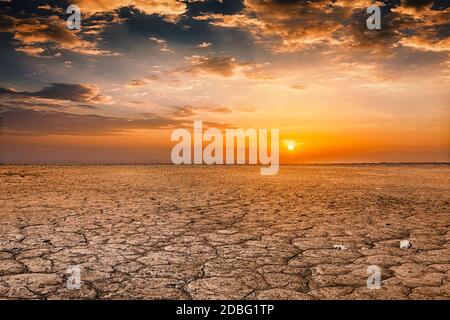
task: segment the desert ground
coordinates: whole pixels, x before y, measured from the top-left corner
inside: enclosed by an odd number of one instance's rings
[[[450,299],[450,165],[437,165],[315,165],[282,166],[277,176],[260,176],[260,166],[0,166],[0,298],[5,299],[383,299]],[[367,289],[367,267],[376,264],[381,270],[381,289]],[[68,269],[75,266],[81,269],[81,289],[67,288]],[[411,248],[400,249],[400,240],[410,240]]]

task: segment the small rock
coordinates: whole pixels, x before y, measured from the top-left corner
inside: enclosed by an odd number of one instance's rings
[[[333,244],[333,248],[339,250],[348,250],[346,249],[348,248],[343,245],[339,244],[335,244],[334,246]]]
[[[409,249],[411,246],[411,244],[409,240],[401,240],[400,243],[400,248],[403,249]]]

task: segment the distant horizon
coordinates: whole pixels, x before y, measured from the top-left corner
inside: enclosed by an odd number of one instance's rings
[[[175,164],[168,162],[164,163],[0,163],[0,165],[5,166],[15,166],[13,165],[22,166],[91,166],[141,166],[154,165],[181,166],[179,167],[188,166],[196,166],[200,167],[203,166],[207,167],[216,166],[221,167],[244,166],[262,166],[259,164]],[[338,162],[316,162],[304,163],[280,163],[280,166],[310,165],[425,165],[429,164],[436,165],[450,165],[450,162]]]

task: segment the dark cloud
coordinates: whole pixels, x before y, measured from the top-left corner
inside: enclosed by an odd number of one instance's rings
[[[5,95],[7,94],[12,95],[17,94],[17,92],[10,89],[0,87],[0,97],[1,95]]]
[[[409,8],[413,8],[417,11],[422,11],[432,7],[434,0],[401,0],[401,6]]]
[[[187,15],[194,16],[205,13],[233,14],[236,14],[244,9],[244,4],[242,0],[206,0],[202,1],[194,1],[188,3],[188,10]]]
[[[96,135],[110,135],[121,134],[131,130],[148,130],[152,129],[185,128],[192,128],[193,124],[191,120],[183,119],[189,116],[189,112],[182,114],[176,114],[176,112],[170,116],[165,116],[149,113],[141,114],[139,118],[123,118],[89,114],[80,114],[64,112],[60,112],[52,110],[40,110],[17,107],[5,106],[0,106],[0,118],[1,128],[0,132],[15,135],[85,135],[89,136]],[[224,123],[204,121],[204,127],[213,127],[221,129],[229,127],[231,125]],[[208,108],[197,108],[211,112],[227,113],[229,109],[224,107],[214,107]]]
[[[382,28],[379,30],[369,30],[366,26],[367,15],[364,9],[353,14],[353,18],[349,23],[346,28],[342,30],[342,35],[341,39],[346,45],[346,50],[353,50],[357,51],[361,50],[373,53],[380,53],[385,55],[392,51],[400,40],[402,36],[400,26],[404,24],[398,14],[390,12],[388,12],[382,16]]]
[[[69,6],[73,2],[70,0],[35,0],[31,1],[27,0],[13,0],[15,1],[6,2],[4,1],[0,2],[0,7],[4,10],[9,9],[15,12],[21,12],[31,14],[48,14],[48,11],[53,11],[57,9],[61,11]]]
[[[87,84],[73,84],[55,83],[39,91],[29,94],[35,97],[51,99],[64,100],[79,102],[106,102],[107,98],[99,93],[98,88],[93,85]]]
[[[15,97],[24,97],[48,99],[61,100],[67,101],[99,103],[105,103],[109,101],[108,97],[101,95],[99,89],[95,85],[89,84],[76,84],[54,83],[38,91],[32,92],[20,91],[16,91],[4,88],[0,88],[0,96],[5,95]]]
[[[149,114],[145,114],[145,118],[137,119],[111,117],[98,115],[77,114],[47,110],[37,110],[21,108],[6,108],[0,114],[0,120],[2,124],[2,131],[12,134],[54,135],[105,135],[116,134],[135,129],[156,129],[177,127],[187,125],[185,121],[176,119]]]

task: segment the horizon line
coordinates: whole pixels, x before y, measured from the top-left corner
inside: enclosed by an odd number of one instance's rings
[[[1,163],[0,161],[0,166],[155,166],[159,165],[176,166],[246,166],[265,166],[262,164],[175,164],[167,162],[143,163],[132,163],[130,162],[118,163],[56,163]],[[431,165],[450,165],[450,161],[440,161],[432,162],[434,161],[420,162],[415,161],[413,162],[313,162],[291,163],[280,163],[279,166],[311,165]]]

